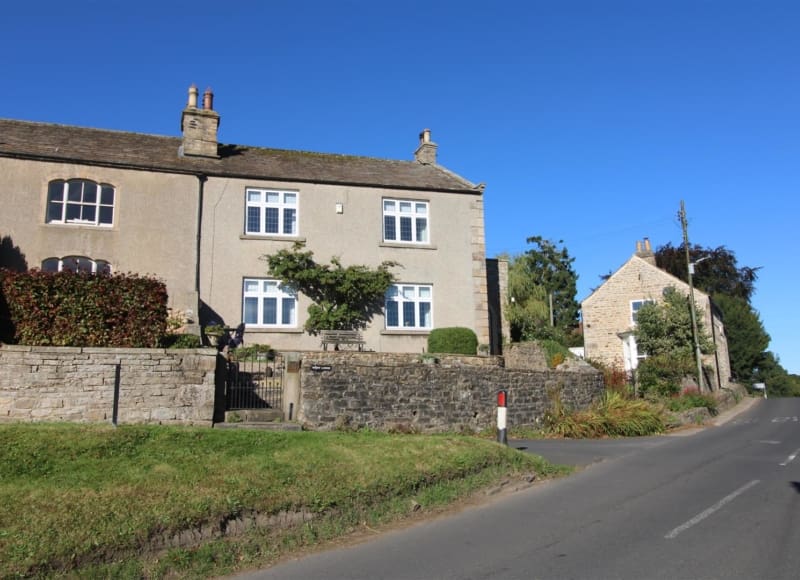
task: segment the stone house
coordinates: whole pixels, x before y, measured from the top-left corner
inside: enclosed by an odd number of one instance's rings
[[[213,321],[232,326],[246,322],[246,342],[268,344],[279,350],[319,349],[320,341],[303,331],[309,299],[269,278],[263,256],[303,241],[320,264],[338,256],[342,263],[375,266],[388,259],[402,265],[394,270],[400,282],[387,294],[384,315],[375,318],[364,334],[367,349],[388,352],[422,352],[431,328],[465,326],[475,330],[480,343],[490,344],[489,312],[484,233],[483,185],[473,183],[437,164],[437,147],[427,129],[422,132],[412,160],[394,160],[274,149],[218,142],[219,117],[210,89],[201,98],[193,85],[181,115],[181,137],[161,136],[13,120],[0,120],[0,203],[0,235],[5,253],[14,248],[23,266],[53,271],[66,268],[154,275],[167,283],[170,308],[196,327]],[[492,352],[501,348],[496,332]],[[9,263],[9,256],[0,256],[0,264]]]
[[[636,252],[615,272],[582,302],[582,311],[585,357],[609,365],[619,365],[629,372],[635,370],[639,361],[647,355],[638,351],[634,334],[637,310],[645,303],[661,301],[665,289],[672,287],[685,294],[689,294],[689,285],[658,267],[649,240],[637,243]],[[698,308],[697,315],[716,347],[713,354],[704,356],[704,366],[714,369],[713,377],[708,377],[714,390],[728,386],[731,380],[729,353],[725,331],[719,312],[707,294],[694,289],[694,298]]]

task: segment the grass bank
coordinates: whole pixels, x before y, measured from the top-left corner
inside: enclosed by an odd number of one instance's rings
[[[535,472],[541,478],[564,472],[542,460],[481,439],[453,435],[429,436],[390,435],[370,432],[346,433],[268,432],[134,426],[113,427],[66,424],[0,424],[0,568],[3,577],[72,575],[79,577],[203,577],[266,564],[287,554],[367,526],[373,526],[407,517],[410,512],[441,507],[507,475]]]

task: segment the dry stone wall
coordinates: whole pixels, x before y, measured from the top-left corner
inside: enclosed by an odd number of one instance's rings
[[[585,408],[604,392],[602,375],[589,365],[574,364],[555,370],[536,368],[506,368],[503,357],[475,357],[441,356],[431,364],[418,355],[346,352],[303,353],[301,372],[302,387],[299,420],[311,429],[352,428],[366,427],[381,430],[439,432],[461,430],[476,431],[496,425],[497,392],[504,388],[508,393],[508,426],[537,426],[550,404],[548,393],[557,389],[566,404],[574,408]]]
[[[0,420],[100,422],[113,420],[115,390],[118,394],[118,423],[133,423],[211,425],[214,416],[216,353],[214,349],[180,350],[46,347],[34,347],[6,345],[0,347]]]

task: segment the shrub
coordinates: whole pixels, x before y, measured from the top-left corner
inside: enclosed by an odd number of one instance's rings
[[[695,408],[706,408],[712,416],[718,413],[716,398],[709,394],[701,394],[695,389],[685,389],[682,393],[667,400],[667,407],[670,411],[679,412]]]
[[[551,368],[555,368],[566,360],[571,355],[567,347],[555,340],[546,339],[538,341],[538,342],[545,354],[548,366]]]
[[[609,391],[613,391],[625,395],[630,395],[633,390],[629,373],[624,368],[621,364],[617,363],[611,365],[607,365],[599,361],[588,360],[588,362],[594,367],[602,372],[603,376],[605,389]]]
[[[602,399],[585,411],[571,411],[562,403],[559,390],[552,390],[548,392],[552,407],[545,413],[544,422],[546,431],[553,435],[571,438],[589,438],[625,436],[642,436],[663,432],[665,425],[661,410],[644,400],[630,400],[613,391],[607,391]]]
[[[11,326],[14,330],[14,342],[33,346],[156,347],[166,332],[167,310],[167,286],[160,280],[129,274],[95,274],[67,271],[52,273],[35,270],[21,273],[4,270],[0,274],[0,291],[8,307]]]
[[[442,353],[472,355],[476,355],[477,351],[478,341],[477,337],[472,329],[461,327],[447,327],[432,330],[428,338],[428,352],[433,353]]]
[[[639,389],[642,395],[671,396],[677,395],[680,390],[681,384],[684,378],[695,374],[694,363],[691,355],[671,354],[663,354],[646,358],[639,365],[637,369],[637,376],[639,384]]]
[[[203,345],[200,336],[192,334],[168,334],[160,340],[160,344],[163,348],[176,349],[190,349],[199,348]]]

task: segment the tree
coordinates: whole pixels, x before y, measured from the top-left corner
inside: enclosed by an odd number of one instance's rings
[[[664,301],[647,303],[638,310],[636,321],[636,340],[639,350],[650,355],[670,355],[675,354],[693,356],[694,344],[689,297],[681,293],[672,286],[664,291]],[[698,342],[702,353],[709,354],[714,351],[713,343],[705,331],[702,319],[697,318]]]
[[[734,253],[723,246],[715,248],[704,248],[695,244],[689,248],[690,260],[696,263],[703,259],[695,268],[693,279],[694,286],[713,297],[721,294],[741,299],[749,303],[755,288],[759,267],[739,267]],[[655,254],[657,266],[684,281],[688,283],[688,276],[685,249],[683,245],[675,247],[668,243],[656,250]]]
[[[790,375],[780,363],[778,356],[770,351],[763,353],[757,364],[755,371],[752,378],[754,382],[761,382],[766,384],[768,394],[774,396],[800,396],[800,378],[796,375]]]
[[[714,301],[722,313],[729,353],[732,374],[735,380],[746,384],[754,382],[754,375],[760,361],[769,345],[770,337],[765,330],[758,314],[748,302],[738,298],[720,294],[715,296]]]
[[[552,337],[551,325],[561,337],[567,336],[578,324],[579,305],[576,300],[578,277],[573,268],[574,258],[570,257],[566,247],[559,248],[558,244],[564,244],[562,239],[557,244],[536,235],[527,239],[527,243],[535,246],[513,260],[509,269],[509,309],[511,316],[521,315],[516,323],[512,322],[512,337],[516,332],[524,338]],[[552,312],[550,312],[550,302],[552,298]],[[519,292],[521,296],[516,296],[513,292]]]
[[[285,249],[263,257],[267,261],[270,274],[281,280],[285,284],[308,296],[314,302],[308,309],[309,317],[305,324],[306,331],[315,336],[322,330],[355,330],[365,328],[374,315],[383,312],[386,292],[396,280],[389,268],[400,265],[387,260],[374,269],[361,265],[343,266],[337,257],[332,258],[329,265],[322,265],[315,262],[311,251],[305,251],[303,242],[296,242],[290,251]]]
[[[647,358],[638,366],[637,373],[640,390],[643,394],[651,390],[663,395],[671,395],[678,392],[681,382],[686,375],[697,375],[697,368],[694,357],[694,342],[689,297],[670,287],[665,290],[663,303],[647,303],[638,310],[636,321],[636,340],[640,353],[647,353]],[[697,319],[698,343],[702,352],[707,355],[715,350],[713,343],[706,333],[701,319]]]
[[[511,328],[511,337],[513,341],[530,340],[535,337],[536,329],[549,324],[549,311],[547,291],[542,285],[535,283],[526,268],[527,262],[523,256],[517,256],[510,261],[508,283],[508,303],[506,307],[506,315]]]

